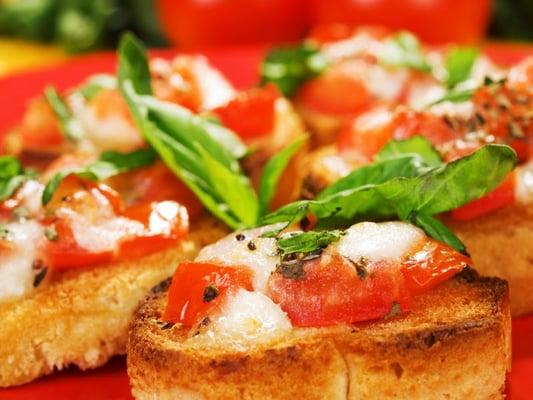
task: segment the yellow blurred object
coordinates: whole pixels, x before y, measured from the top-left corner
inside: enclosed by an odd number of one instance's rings
[[[67,59],[68,55],[58,47],[44,45],[23,41],[7,39],[0,39],[0,77],[5,76],[12,73],[55,64]]]

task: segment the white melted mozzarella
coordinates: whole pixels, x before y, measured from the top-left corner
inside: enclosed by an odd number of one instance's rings
[[[385,222],[381,223],[363,222],[354,225],[349,228],[346,233],[336,244],[337,249],[341,255],[354,260],[359,260],[362,256],[371,262],[375,262],[386,259],[390,260],[399,261],[403,258],[405,254],[424,239],[425,235],[422,230],[410,224],[402,222]]]
[[[24,295],[33,289],[33,285],[34,273],[32,265],[34,261],[38,241],[42,236],[42,228],[36,221],[25,221],[15,223],[7,224],[8,236],[13,248],[0,250],[0,301],[12,298],[16,298]]]
[[[21,206],[25,208],[30,216],[36,216],[40,213],[42,206],[41,197],[42,199],[42,193],[44,189],[44,185],[36,180],[28,180],[23,184],[17,192],[17,197],[21,197]]]
[[[269,226],[231,234],[215,243],[202,249],[195,261],[213,261],[227,265],[239,265],[249,267],[252,271],[254,276],[253,281],[254,290],[261,292],[265,292],[267,282],[270,275],[274,270],[279,260],[276,243],[274,238],[261,238],[260,236],[265,232],[275,229],[275,226]]]
[[[245,341],[271,340],[288,332],[292,326],[286,314],[281,310],[280,306],[276,304],[269,298],[261,293],[248,291],[240,289],[232,296],[228,298],[222,306],[221,313],[211,319],[209,330],[205,333],[217,337],[221,335],[230,337],[234,340]]]
[[[197,70],[196,71],[199,78],[198,82],[202,96],[202,109],[206,110],[210,110],[223,105],[230,101],[235,95],[235,91],[229,82],[219,71],[212,67],[204,57],[199,57],[196,66]]]
[[[533,203],[533,161],[526,164],[517,168],[517,177],[515,191],[516,198],[518,202],[526,204]]]

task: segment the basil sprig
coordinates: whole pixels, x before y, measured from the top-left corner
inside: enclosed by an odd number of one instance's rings
[[[471,75],[472,70],[479,55],[479,50],[473,47],[454,47],[447,53],[444,65],[447,73],[446,83],[449,88],[453,88],[458,84],[468,79]]]
[[[3,201],[11,197],[20,186],[27,180],[36,175],[31,171],[25,171],[19,160],[12,156],[0,156],[0,201]]]
[[[311,212],[317,219],[317,229],[324,229],[348,227],[355,222],[366,220],[383,220],[397,218],[413,222],[425,230],[427,234],[445,242],[459,251],[465,251],[464,247],[446,227],[433,220],[433,215],[452,210],[485,195],[497,187],[515,166],[517,162],[516,154],[510,147],[503,145],[486,145],[471,155],[445,165],[420,170],[421,174],[413,176],[398,176],[383,182],[364,184],[350,188],[342,181],[353,181],[358,169],[336,183],[336,190],[327,189],[326,195],[320,194],[316,200],[300,201],[283,207],[263,218],[262,223],[266,224],[283,222],[287,224],[300,221]]]
[[[384,65],[394,67],[406,67],[425,72],[431,72],[431,68],[426,59],[420,44],[416,36],[406,31],[402,31],[386,39],[378,55],[379,61]]]
[[[278,250],[282,259],[285,259],[293,255],[302,255],[311,254],[321,250],[330,244],[337,241],[342,237],[344,233],[338,230],[332,230],[330,231],[314,231],[291,233],[277,238],[276,242]]]
[[[84,135],[83,127],[81,125],[78,119],[76,119],[66,104],[60,96],[54,87],[50,86],[45,89],[45,97],[58,119],[60,123],[61,130],[64,136],[69,140],[75,142],[81,140]]]
[[[60,184],[69,175],[74,174],[82,178],[94,181],[101,181],[125,172],[152,164],[157,158],[156,153],[151,149],[141,149],[125,154],[111,151],[102,153],[100,159],[83,167],[77,168],[68,168],[57,173],[47,182],[43,191],[42,198],[42,204],[45,205],[49,203]]]
[[[240,167],[239,159],[248,153],[246,147],[233,132],[209,119],[194,114],[179,105],[162,101],[151,96],[150,78],[145,48],[131,34],[125,34],[119,44],[119,86],[137,126],[143,136],[171,171],[187,185],[210,212],[234,229],[255,226],[265,213],[282,171],[303,142],[299,140],[276,155],[267,165],[261,178],[260,199],[256,194],[249,180]]]
[[[328,62],[324,54],[322,54],[317,46],[309,42],[305,42],[296,46],[277,48],[271,51],[266,57],[260,66],[261,84],[271,82],[277,85],[281,92],[286,96],[291,96],[305,82],[317,76],[327,68]]]

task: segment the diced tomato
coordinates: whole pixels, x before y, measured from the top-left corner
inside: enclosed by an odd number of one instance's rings
[[[459,253],[450,247],[442,243],[432,240],[427,240],[420,248],[406,259],[402,264],[402,269],[408,289],[413,296],[422,293],[439,284],[447,280],[462,270],[467,266],[472,264],[471,258]]]
[[[407,139],[416,135],[421,135],[425,137],[435,146],[436,146],[456,140],[457,134],[445,121],[443,117],[427,113],[406,111],[402,111],[395,114],[394,123],[395,127],[393,137],[398,140]]]
[[[227,104],[211,111],[221,120],[222,124],[234,131],[244,139],[253,139],[270,133],[273,129],[275,121],[275,102],[281,95],[276,86],[271,83],[261,88],[253,88],[247,91],[241,92],[232,100]]]
[[[193,192],[189,189],[161,162],[158,162],[153,165],[148,167],[138,169],[118,176],[112,179],[110,183],[116,190],[120,192],[125,200],[127,206],[133,206],[140,205],[152,202],[159,202],[167,200],[175,201],[184,206],[187,210],[189,217],[193,219],[201,214],[203,210],[203,205],[196,197]]]
[[[68,221],[62,219],[58,219],[52,222],[45,223],[45,227],[55,230],[56,235],[54,240],[45,239],[43,250],[43,254],[45,265],[55,270],[61,270],[82,267],[99,264],[104,264],[113,261],[113,250],[98,252],[91,252],[78,245]]]
[[[44,98],[39,98],[34,100],[30,103],[22,120],[20,127],[20,132],[22,140],[22,148],[28,150],[43,152],[57,151],[60,146],[64,143],[64,137],[61,132],[58,120],[53,111]]]
[[[392,137],[394,132],[393,115],[391,111],[386,107],[378,107],[363,114],[356,118],[342,129],[337,136],[337,146],[341,154],[349,155],[355,152],[362,156],[364,161],[371,161],[374,156]]]
[[[353,116],[363,111],[371,105],[374,100],[367,87],[360,72],[342,65],[336,68],[332,68],[316,78],[308,82],[301,87],[296,96],[298,103],[309,110],[324,114],[343,117]]]
[[[135,206],[125,210],[122,216],[134,220],[141,222],[145,227],[145,232],[130,237],[126,237],[120,241],[118,256],[121,259],[134,259],[169,247],[173,245],[179,240],[186,236],[188,229],[188,219],[187,210],[181,205],[173,201],[165,201],[161,202],[156,202]]]
[[[194,262],[183,262],[178,267],[173,277],[168,296],[168,303],[163,315],[163,319],[177,323],[181,323],[189,327],[194,325],[222,302],[231,291],[240,288],[252,291],[252,271],[246,266],[226,266],[212,263]]]
[[[475,200],[452,211],[451,215],[453,219],[461,221],[471,220],[514,203],[515,199],[516,176],[516,172],[511,172],[505,180],[496,189],[480,199]]]
[[[400,265],[395,265],[385,261],[368,266],[369,273],[364,276],[359,276],[357,270],[351,262],[337,254],[333,254],[302,263],[303,273],[301,278],[286,277],[277,271],[271,275],[268,284],[269,295],[288,315],[293,324],[297,326],[325,326],[346,323],[351,323],[381,318],[389,314],[397,302],[402,311],[408,310],[410,306],[410,295],[405,285],[403,276],[400,270]]]

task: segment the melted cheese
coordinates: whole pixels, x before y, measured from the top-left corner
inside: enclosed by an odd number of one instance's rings
[[[202,96],[202,110],[210,110],[223,105],[230,101],[235,95],[235,91],[227,79],[217,70],[211,66],[205,57],[198,56],[196,61],[195,70],[196,76],[199,77],[198,82]]]
[[[206,334],[215,337],[227,336],[233,340],[244,341],[255,341],[259,340],[264,341],[271,340],[288,332],[292,326],[286,314],[281,310],[280,306],[276,304],[269,298],[261,293],[248,291],[240,289],[232,296],[228,298],[222,306],[221,313],[211,319],[210,325]]]
[[[203,249],[196,258],[196,261],[213,261],[227,265],[241,265],[248,266],[252,271],[254,275],[253,283],[254,289],[261,292],[265,291],[267,282],[270,275],[274,270],[279,260],[275,239],[271,238],[261,238],[260,235],[275,228],[275,226],[268,226],[238,233],[234,233]],[[255,247],[254,250],[249,249]]]
[[[13,248],[0,250],[0,301],[12,298],[16,298],[24,295],[33,289],[34,272],[32,267],[36,253],[37,244],[42,235],[42,228],[36,221],[25,221],[23,222],[11,223],[6,226],[8,231],[8,236]]]
[[[352,226],[347,230],[345,235],[335,244],[340,254],[355,261],[362,257],[375,262],[386,259],[400,261],[407,252],[422,241],[425,237],[422,230],[410,224],[402,222],[386,222],[382,223],[364,222]]]

